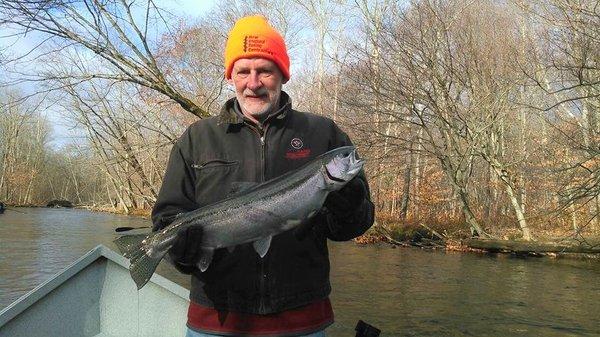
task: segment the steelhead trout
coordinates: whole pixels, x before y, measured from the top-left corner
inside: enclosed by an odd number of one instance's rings
[[[130,262],[130,273],[139,290],[147,283],[161,260],[172,246],[178,232],[192,226],[200,226],[202,230],[202,240],[198,244],[202,250],[201,258],[196,265],[203,272],[209,267],[215,249],[223,248],[234,249],[237,245],[252,243],[255,250],[262,259],[267,253],[273,236],[298,226],[318,213],[329,193],[341,189],[346,183],[357,175],[363,167],[364,161],[357,158],[354,146],[347,146],[335,149],[325,153],[298,169],[266,182],[256,185],[213,204],[205,206],[177,217],[170,225],[147,236],[123,236],[114,241]]]

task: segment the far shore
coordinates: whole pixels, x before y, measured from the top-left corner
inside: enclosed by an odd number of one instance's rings
[[[554,258],[573,258],[600,259],[600,237],[557,237],[555,232],[539,232],[536,241],[522,241],[513,230],[499,238],[489,239],[472,238],[466,235],[467,231],[455,231],[458,235],[447,235],[445,230],[431,228],[423,224],[417,225],[413,224],[405,225],[395,224],[382,226],[378,221],[374,226],[363,235],[353,240],[356,244],[371,244],[384,243],[389,244],[392,248],[403,247],[411,247],[426,249],[485,254],[506,254],[523,257],[528,256],[537,257],[544,256]],[[150,220],[151,214],[151,209],[130,209],[128,213],[124,210],[107,205],[102,206],[92,205],[74,205],[74,209],[84,209],[90,211],[140,217]],[[43,205],[14,205],[8,204],[7,208],[47,208]]]

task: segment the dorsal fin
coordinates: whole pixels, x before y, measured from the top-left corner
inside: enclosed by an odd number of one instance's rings
[[[243,193],[251,189],[259,184],[260,183],[252,182],[234,182],[232,183],[231,184],[230,189],[227,196],[230,197],[238,195]]]

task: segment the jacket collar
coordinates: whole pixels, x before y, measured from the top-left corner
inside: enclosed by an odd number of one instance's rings
[[[218,124],[244,124],[245,119],[240,109],[236,98],[235,97],[228,100],[223,106],[219,115]],[[291,109],[292,104],[291,99],[287,93],[283,91],[281,91],[279,102],[279,109],[269,115],[265,120],[263,124],[265,124],[274,119],[281,119],[285,118]]]

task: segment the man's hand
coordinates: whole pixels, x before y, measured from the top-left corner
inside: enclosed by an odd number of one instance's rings
[[[367,195],[367,189],[364,180],[357,176],[351,180],[340,190],[329,193],[324,205],[332,215],[339,219],[343,219],[353,215],[356,210],[362,205]]]
[[[171,260],[180,271],[189,274],[200,259],[202,252],[200,245],[203,232],[201,227],[191,226],[179,231],[173,245],[169,251],[169,256]]]

